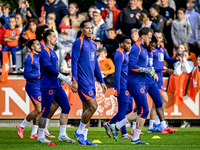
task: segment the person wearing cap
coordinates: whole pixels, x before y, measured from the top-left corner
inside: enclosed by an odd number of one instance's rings
[[[94,39],[93,40],[97,46],[97,50],[99,50],[99,48],[103,47],[103,41],[98,37]]]
[[[151,21],[157,24],[159,30],[163,32],[164,26],[165,24],[164,23],[165,21],[163,16],[159,14],[160,10],[159,6],[160,8],[160,6],[156,4],[153,4],[149,10],[150,12],[150,16],[151,14],[150,19]]]
[[[91,22],[93,27],[93,32],[94,38],[99,37],[102,41],[106,39],[107,37],[107,31],[109,28],[108,24],[102,19],[101,11],[99,9],[95,9],[93,13],[93,18]]]
[[[101,13],[102,17],[107,23],[110,29],[111,28],[115,28],[115,25],[117,18],[121,11],[120,10],[116,8],[115,3],[116,5],[116,0],[107,0],[107,6],[103,12]]]
[[[72,27],[70,26],[65,23],[61,23],[59,26],[60,34],[58,34],[58,44],[57,46],[58,50],[59,66],[59,70],[63,72],[64,73],[69,73],[71,72],[71,68],[68,69],[66,64],[65,63],[64,58],[67,54],[71,52],[72,48],[72,46],[74,42],[76,39],[77,35],[77,31],[76,31],[70,28]]]

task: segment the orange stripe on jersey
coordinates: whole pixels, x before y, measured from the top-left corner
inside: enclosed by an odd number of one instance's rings
[[[123,57],[122,62],[124,59],[124,54],[123,53],[124,49],[120,47],[119,48],[118,50],[122,53]]]
[[[45,46],[45,41],[44,43],[43,39],[39,42],[44,46]]]
[[[141,42],[140,41],[136,41],[136,45],[138,46],[140,50],[139,49],[139,53],[138,56],[141,52]]]
[[[166,73],[166,70],[162,70],[164,71],[161,71],[161,73]]]
[[[135,72],[139,72],[139,69],[128,69]]]
[[[34,52],[31,52],[30,55],[32,59],[31,64],[33,63],[34,59],[33,55],[34,57]]]
[[[92,98],[83,93],[81,89],[81,92],[86,99],[87,100],[93,99]]]
[[[73,75],[73,83],[77,83],[76,79],[75,79]]]
[[[135,103],[134,110],[137,108],[137,105]]]
[[[42,116],[45,110],[45,105],[41,113],[40,112],[40,116]]]
[[[31,97],[35,104],[40,104],[40,102],[35,99],[31,96]]]
[[[160,89],[159,90],[160,93],[163,93],[166,92]]]
[[[139,116],[140,118],[143,114],[143,107],[141,105],[141,114],[140,112]]]
[[[48,49],[45,45],[44,48],[48,53],[49,55],[49,57],[51,57],[50,53],[49,48]]]
[[[83,41],[84,37],[81,33],[80,39],[81,41],[80,48],[80,50],[83,44]]]
[[[115,90],[114,96],[118,97],[117,96],[117,90]]]

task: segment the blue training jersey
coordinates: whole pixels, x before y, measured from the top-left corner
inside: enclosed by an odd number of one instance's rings
[[[132,46],[131,50],[129,54],[128,75],[127,84],[128,86],[143,85],[145,84],[145,78],[146,74],[145,73],[141,73],[139,72],[139,68],[142,67],[147,68],[148,60],[148,54],[146,48],[147,47],[140,42],[138,41]]]
[[[50,49],[45,46],[44,47],[41,52],[40,55],[40,61],[41,77],[41,88],[57,88],[61,87],[61,86],[60,82],[58,78],[50,74],[46,71],[45,72],[45,67],[47,66],[51,66],[54,70],[58,71],[58,58],[55,51],[54,51]]]
[[[36,90],[40,89],[40,76],[41,76],[40,72],[39,55],[34,53],[35,52],[31,52],[27,57],[25,60],[24,65],[24,77],[26,80],[26,85],[25,89],[28,90]]]
[[[159,48],[157,45],[153,51],[152,50],[153,54],[153,67],[159,69],[163,69],[164,67],[164,60],[168,62],[169,63],[174,63],[176,60],[176,58],[173,58],[169,57],[165,49],[161,44]],[[159,72],[157,73],[159,80],[158,82],[163,82],[163,73],[159,73]]]
[[[117,89],[117,96],[120,92],[120,89],[127,89],[127,83],[128,67],[128,63],[129,61],[128,56],[125,51],[125,50],[120,47],[116,53],[115,52],[114,63],[116,67],[115,68],[115,78],[114,87],[116,91]]]
[[[90,85],[94,86],[95,84],[95,77],[102,83],[104,83],[104,81],[102,77],[99,65],[97,60],[96,51],[97,47],[95,43],[90,39],[85,38],[82,34],[81,37],[76,40],[73,44],[72,53],[72,80],[74,83],[79,82],[83,83],[87,85]]]

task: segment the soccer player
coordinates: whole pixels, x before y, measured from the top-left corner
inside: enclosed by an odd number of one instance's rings
[[[130,51],[131,47],[131,38],[128,36],[122,36],[120,39],[120,47],[116,53],[115,54],[114,62],[116,67],[115,68],[115,82],[114,87],[116,91],[115,94],[116,98],[117,96],[118,104],[118,113],[108,122],[110,123],[104,123],[104,127],[106,130],[108,136],[111,137],[111,132],[109,124],[112,124],[118,122],[116,121],[120,121],[125,118],[127,114],[129,114],[132,110],[133,104],[133,100],[129,93],[127,89],[127,81],[128,69],[128,65],[129,59],[127,54],[126,53]],[[123,126],[121,131],[122,133],[121,139],[130,139],[133,137],[127,133],[126,126]]]
[[[165,49],[161,44],[161,43],[163,39],[162,32],[158,30],[156,31],[155,32],[155,36],[157,40],[157,45],[153,51],[153,67],[159,69],[163,69],[164,65],[164,60],[168,62],[169,63],[174,63],[177,59],[178,61],[180,57],[174,58],[170,58],[167,53]],[[168,98],[167,94],[164,89],[163,84],[163,74],[162,72],[158,72],[157,74],[158,78],[158,82],[157,83],[159,90],[160,91],[163,104],[163,110],[167,104],[168,100]],[[150,115],[150,120],[149,129],[152,129],[154,125],[157,129],[157,131],[162,132],[162,127],[161,127],[159,118],[156,114],[155,106],[153,104],[152,107]]]
[[[72,87],[72,92],[76,93],[77,91],[78,93],[83,105],[83,112],[80,124],[78,130],[76,130],[74,134],[78,141],[81,145],[97,145],[90,142],[87,138],[88,129],[90,120],[97,108],[97,102],[95,98],[96,94],[95,85],[95,77],[100,81],[102,89],[104,94],[106,90],[107,89],[102,77],[99,65],[98,64],[96,53],[97,47],[96,45],[91,39],[93,28],[92,24],[88,20],[84,20],[80,25],[82,35],[74,42],[72,50],[72,78],[73,82]]]
[[[18,135],[22,140],[23,136],[23,132],[26,125],[32,120],[33,120],[33,126],[32,131],[30,137],[30,139],[34,139],[38,137],[37,133],[38,125],[38,119],[41,109],[41,99],[40,82],[40,78],[41,74],[40,73],[39,54],[41,51],[41,47],[39,41],[35,39],[33,39],[28,42],[28,47],[31,51],[30,53],[25,60],[25,64],[24,77],[26,80],[26,85],[25,89],[31,100],[35,108],[32,112],[29,113],[22,123],[17,125]]]
[[[43,39],[46,44],[40,55],[40,61],[41,79],[41,83],[42,103],[42,107],[39,120],[39,133],[37,141],[43,143],[49,143],[52,141],[47,140],[44,133],[45,131],[45,126],[47,117],[50,111],[51,106],[53,101],[53,99],[57,102],[62,109],[62,111],[60,117],[60,133],[58,139],[59,141],[63,141],[71,143],[72,143],[76,142],[72,139],[70,139],[66,133],[66,129],[68,120],[68,116],[70,109],[68,98],[66,94],[61,86],[59,79],[63,81],[68,83],[68,78],[58,72],[58,58],[56,54],[53,50],[55,45],[56,45],[57,39],[57,38],[53,30],[46,30],[43,35]]]
[[[136,129],[134,133],[134,135],[131,141],[132,144],[148,144],[139,139],[139,136],[149,112],[148,106],[147,99],[144,87],[145,85],[145,80],[146,74],[149,74],[152,78],[155,74],[155,70],[151,67],[148,67],[148,55],[147,51],[146,46],[148,46],[151,40],[153,31],[149,28],[148,27],[144,27],[139,30],[139,40],[133,45],[129,54],[128,75],[127,82],[127,86],[128,90],[133,97],[137,106],[138,111],[139,112],[130,114],[128,117],[115,124],[111,124],[111,128],[113,136],[117,142],[118,140],[118,132],[120,128],[126,124],[130,123],[137,120],[137,124]]]

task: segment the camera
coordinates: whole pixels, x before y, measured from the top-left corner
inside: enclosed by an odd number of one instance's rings
[[[22,4],[26,4],[26,0],[23,0],[22,3]]]

